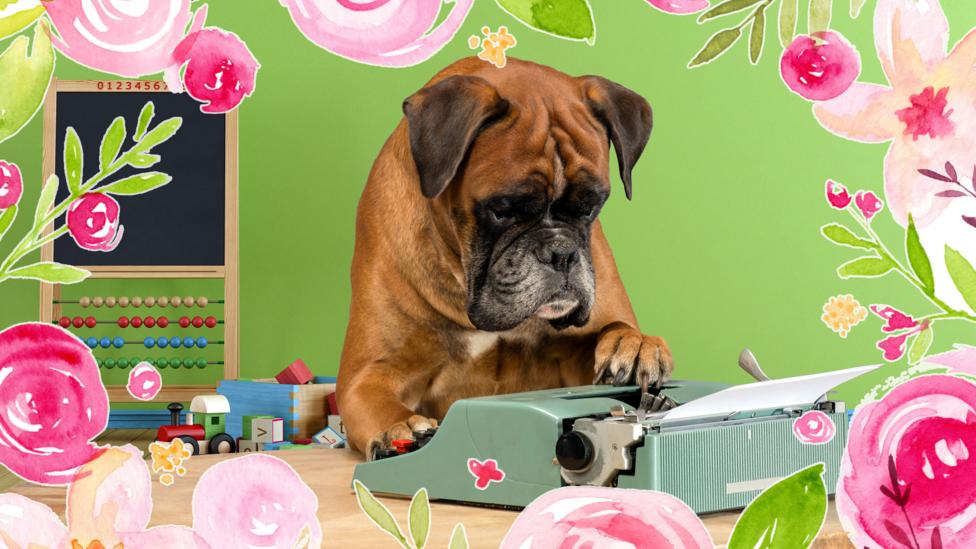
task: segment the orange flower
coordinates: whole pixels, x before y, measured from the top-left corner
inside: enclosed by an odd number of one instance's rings
[[[867,317],[868,311],[850,294],[831,297],[823,307],[824,313],[821,318],[824,323],[843,338],[846,338],[851,328],[857,325]]]

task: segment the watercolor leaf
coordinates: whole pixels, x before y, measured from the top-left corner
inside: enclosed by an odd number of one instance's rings
[[[77,133],[73,127],[68,127],[66,132],[63,155],[64,169],[66,182],[69,192],[73,195],[77,193],[81,186],[83,171],[83,151],[80,139]]]
[[[808,34],[812,34],[828,30],[830,25],[833,0],[810,0],[808,16]]]
[[[838,277],[845,279],[855,277],[877,277],[885,274],[895,267],[890,260],[878,257],[866,256],[858,258],[843,264],[837,269]]]
[[[906,252],[911,267],[922,283],[928,296],[934,295],[934,276],[930,261],[926,252],[921,244],[918,232],[912,216],[909,214],[909,219],[908,228],[906,234]]]
[[[843,225],[836,223],[831,223],[821,227],[821,232],[824,237],[837,244],[849,247],[869,250],[878,248],[873,242],[863,239],[855,235],[850,229]]]
[[[154,154],[136,154],[128,158],[128,163],[135,168],[144,169],[151,167],[161,161],[161,156]]]
[[[930,545],[931,549],[942,549],[943,547],[941,536],[940,529],[938,526],[933,529],[931,537]]]
[[[0,240],[4,236],[16,217],[18,208],[16,204],[15,204],[0,212]]]
[[[827,509],[826,487],[823,479],[824,463],[818,463],[799,471],[773,484],[756,497],[739,516],[728,544],[728,549],[770,549],[808,547],[822,527]]]
[[[799,0],[781,0],[779,11],[779,34],[781,45],[785,48],[789,47],[793,40],[796,32],[798,11]]]
[[[699,24],[714,18],[723,16],[743,10],[763,0],[727,0],[702,13],[697,20]]]
[[[120,117],[116,117],[111,124],[104,135],[100,147],[100,171],[105,172],[113,162],[117,159],[123,143],[126,137],[126,126],[124,118]]]
[[[39,280],[43,282],[61,284],[70,284],[80,282],[86,279],[90,274],[90,272],[76,267],[60,263],[46,262],[40,262],[9,271],[8,275],[10,278],[33,279]]]
[[[757,64],[760,58],[764,43],[765,31],[765,10],[768,4],[762,4],[756,10],[753,16],[753,21],[750,36],[750,61],[753,65]]]
[[[914,365],[920,362],[926,355],[933,341],[934,337],[933,329],[935,324],[930,324],[927,328],[922,330],[914,339],[907,353],[907,357],[909,365]]]
[[[19,132],[33,117],[40,108],[46,94],[54,71],[55,59],[47,26],[42,22],[35,26],[34,37],[28,56],[28,46],[31,42],[27,36],[20,36],[13,40],[8,48],[0,56],[0,93],[0,143]]]
[[[364,484],[358,480],[354,480],[354,484],[357,500],[362,510],[374,524],[397,540],[403,546],[407,547],[407,541],[402,532],[394,517],[387,507],[376,499]]]
[[[888,533],[893,539],[909,549],[913,549],[915,547],[909,538],[907,533],[899,526],[887,519],[884,519],[883,524]]]
[[[591,44],[595,41],[595,25],[591,7],[588,0],[496,0],[497,4],[505,11],[530,28],[558,37],[571,40],[584,41]]]
[[[431,522],[430,513],[429,497],[426,488],[421,488],[414,496],[409,507],[408,515],[410,533],[416,549],[422,549],[427,541]]]
[[[143,137],[139,142],[130,152],[135,153],[147,153],[154,147],[168,140],[178,131],[182,124],[182,117],[172,117],[160,123],[147,133]]]
[[[57,189],[59,185],[59,180],[57,176],[52,174],[47,180],[42,188],[35,212],[34,221],[34,226],[41,229],[40,223],[50,209],[53,203],[57,193]]]
[[[142,194],[168,184],[173,179],[170,175],[160,172],[147,172],[131,176],[114,182],[101,188],[100,191],[108,194],[128,196]]]
[[[466,531],[462,523],[458,523],[455,527],[452,533],[449,545],[449,549],[468,549],[469,545],[467,540]]]
[[[733,45],[741,35],[741,30],[737,27],[733,27],[716,32],[689,63],[687,67],[691,68],[709,63],[721,55]]]
[[[850,0],[850,16],[855,19],[859,17],[861,10],[866,2],[866,0]]]
[[[970,262],[960,253],[947,245],[945,248],[945,260],[947,268],[951,278],[967,304],[972,309],[976,310],[976,270]]]
[[[40,0],[19,1],[15,0],[0,0],[0,40],[4,39],[26,28],[40,17],[46,11]]]
[[[138,120],[137,128],[134,137],[136,141],[142,140],[145,133],[155,114],[154,103],[150,101],[145,104],[141,110]]]

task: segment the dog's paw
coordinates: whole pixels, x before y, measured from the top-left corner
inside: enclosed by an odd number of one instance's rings
[[[399,422],[391,426],[386,430],[375,435],[368,443],[365,454],[368,460],[372,461],[376,458],[377,454],[389,451],[394,449],[393,441],[405,439],[414,440],[413,433],[426,431],[430,429],[436,429],[438,426],[438,420],[418,415],[413,415],[405,421]]]
[[[659,337],[646,335],[628,326],[606,329],[599,337],[595,353],[595,374],[594,383],[620,385],[636,384],[645,387],[658,385],[669,379],[673,369],[673,358],[665,341]]]

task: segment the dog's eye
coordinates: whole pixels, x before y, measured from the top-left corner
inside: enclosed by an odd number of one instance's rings
[[[595,207],[591,205],[581,205],[578,212],[579,217],[584,218],[588,218],[592,216],[595,210]]]
[[[501,224],[507,223],[514,220],[514,214],[509,210],[499,208],[495,207],[488,207],[489,214],[493,222]]]

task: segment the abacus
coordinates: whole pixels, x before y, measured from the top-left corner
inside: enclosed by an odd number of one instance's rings
[[[86,282],[79,285],[79,297],[63,297],[61,285],[40,284],[40,319],[69,329],[93,350],[102,372],[117,381],[120,372],[142,361],[150,361],[164,374],[163,387],[156,400],[188,402],[193,396],[215,391],[206,372],[220,367],[214,374],[225,379],[239,378],[238,225],[237,111],[220,115],[200,113],[198,104],[183,94],[171,94],[160,81],[97,82],[53,80],[44,105],[43,181],[53,174],[64,180],[63,144],[68,125],[77,131],[85,145],[84,169],[92,174],[98,170],[100,137],[115,117],[122,117],[129,134],[135,131],[143,104],[153,101],[156,121],[175,116],[182,117],[182,127],[168,142],[156,169],[173,177],[169,184],[141,197],[119,197],[125,234],[118,247],[109,253],[81,251],[68,236],[48,243],[41,250],[41,260],[64,262],[91,271],[91,279],[119,279],[119,295],[85,295]],[[176,285],[193,284],[202,278],[221,281],[220,295],[162,296],[133,296],[124,286],[169,281]],[[135,402],[123,385],[106,383],[111,402]],[[50,235],[64,220],[58,220],[44,232]],[[186,383],[187,376],[198,383]]]

